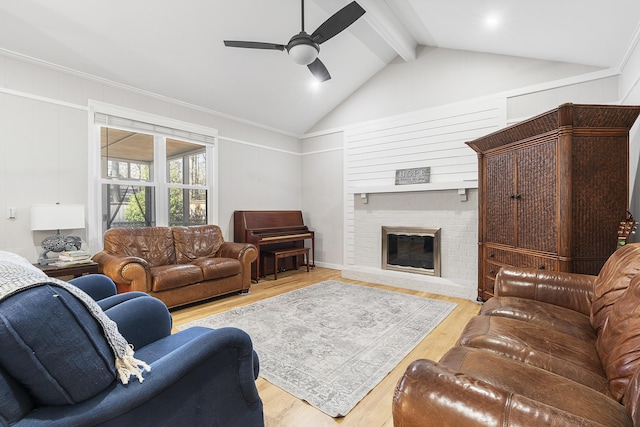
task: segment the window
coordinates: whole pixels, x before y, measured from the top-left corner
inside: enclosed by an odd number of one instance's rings
[[[98,179],[99,196],[95,201],[100,212],[101,231],[116,227],[127,227],[197,225],[218,222],[213,208],[215,200],[215,152],[216,132],[212,130],[167,119],[171,125],[180,124],[180,128],[167,127],[164,123],[149,124],[155,120],[162,122],[163,118],[143,114],[146,121],[95,112],[96,135],[99,140],[99,171],[95,174]],[[205,133],[192,132],[188,127],[209,131]]]
[[[207,223],[207,202],[208,194],[206,186],[206,174],[207,168],[205,151],[203,147],[172,139],[167,139],[168,152],[172,153],[167,159],[167,170],[169,198],[169,225],[199,225]]]
[[[154,136],[145,134],[106,127],[100,127],[102,193],[103,199],[103,230],[116,227],[134,227],[151,226],[156,224],[155,213],[155,196],[156,184],[154,180]]]

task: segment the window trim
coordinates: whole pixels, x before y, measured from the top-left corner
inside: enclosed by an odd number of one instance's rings
[[[207,168],[207,191],[211,194],[208,198],[207,207],[209,214],[208,223],[215,224],[219,223],[218,184],[218,133],[217,129],[207,127],[153,114],[92,100],[89,100],[88,129],[88,171],[89,175],[87,213],[87,244],[90,252],[95,253],[103,249],[102,228],[102,185],[105,181],[101,178],[100,135],[100,127],[106,124],[96,122],[96,114],[118,117],[145,124],[149,124],[152,128],[142,129],[130,128],[125,130],[154,134],[154,139],[160,135],[167,138],[182,139],[186,141],[205,145],[206,163],[213,166]],[[161,209],[157,209],[156,216],[156,222],[158,226],[168,225],[168,213]],[[154,181],[161,180],[166,183],[165,167],[156,168],[155,174],[159,172],[161,176],[155,176]],[[168,204],[168,195],[157,193],[157,198],[158,205]],[[163,154],[154,149],[154,161],[158,166],[163,159]],[[189,139],[189,134],[203,135],[205,140]],[[173,135],[167,131],[177,131]],[[121,125],[113,127],[123,128]]]

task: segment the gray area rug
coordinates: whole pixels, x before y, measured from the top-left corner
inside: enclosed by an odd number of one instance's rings
[[[425,337],[455,308],[457,304],[336,281],[327,281],[189,323],[179,329],[195,326],[214,328],[233,326],[244,330],[250,335],[260,359],[260,375],[268,381],[333,417],[344,416],[375,386]]]

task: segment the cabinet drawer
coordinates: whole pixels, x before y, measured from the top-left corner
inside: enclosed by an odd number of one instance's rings
[[[484,273],[486,277],[494,280],[498,272],[502,266],[497,264],[489,263],[491,262],[486,262],[485,265]]]
[[[486,293],[490,294],[490,296],[494,296],[495,280],[490,278],[485,278],[483,291]]]
[[[556,258],[552,257],[539,256],[512,251],[493,248],[487,248],[485,254],[486,268],[485,270],[486,274],[497,266],[507,265],[508,266],[556,270],[557,268],[557,262]]]

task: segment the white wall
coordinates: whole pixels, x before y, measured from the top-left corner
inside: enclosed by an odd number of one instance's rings
[[[30,231],[30,205],[40,203],[56,203],[86,204],[87,184],[87,150],[83,143],[87,138],[86,112],[80,110],[27,99],[17,96],[0,94],[0,214],[0,250],[8,250],[27,257],[33,261],[38,258],[34,242],[39,243],[50,234]],[[6,214],[9,207],[16,207],[16,219],[8,219]],[[75,231],[76,236],[86,237],[83,231]]]
[[[342,218],[343,212],[342,196],[343,184],[342,133],[333,133],[317,139],[311,138],[302,141],[302,147],[303,151],[301,172],[302,180],[302,203],[305,222],[315,233],[315,250],[316,264],[321,266],[339,269],[343,263],[343,226],[342,221],[335,221]]]
[[[238,210],[272,210],[285,209],[297,210],[301,209],[300,155],[290,150],[275,150],[271,148],[236,143],[220,137],[219,154],[219,209],[220,227],[230,230],[229,240],[233,240],[233,211]],[[298,149],[298,141],[295,146],[290,148]]]
[[[37,259],[40,241],[52,233],[42,232],[31,232],[29,212],[31,204],[46,203],[78,203],[87,205],[89,199],[88,166],[88,136],[89,129],[88,104],[90,99],[181,121],[218,129],[219,141],[219,221],[226,239],[232,240],[232,214],[235,209],[301,209],[300,145],[297,137],[252,125],[194,107],[85,76],[77,75],[16,57],[0,56],[0,215],[0,250],[15,252],[33,261]],[[16,219],[8,219],[6,214],[9,207],[15,207],[17,211]],[[86,238],[88,230],[76,230],[72,233]]]

